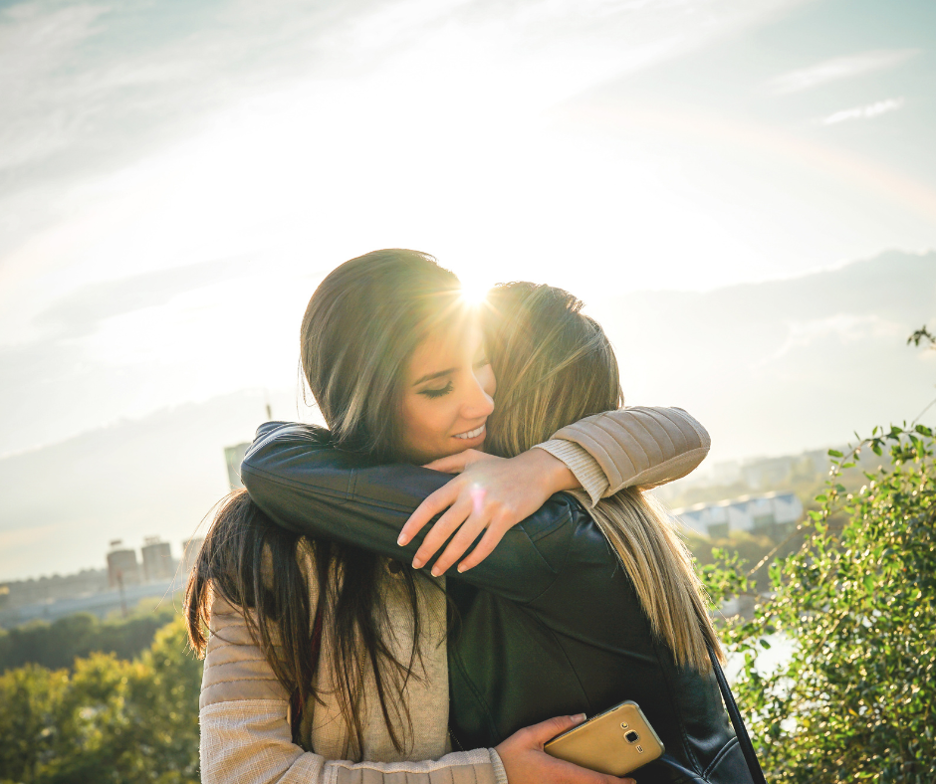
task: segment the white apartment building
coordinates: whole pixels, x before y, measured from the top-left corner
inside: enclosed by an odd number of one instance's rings
[[[798,522],[803,513],[803,505],[793,492],[778,493],[773,492],[760,495],[750,495],[715,503],[699,504],[685,508],[672,510],[671,514],[686,528],[710,538],[725,538],[730,531],[741,530],[753,533],[773,533],[788,528]]]

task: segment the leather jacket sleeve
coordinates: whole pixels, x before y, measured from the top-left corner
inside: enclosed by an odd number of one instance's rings
[[[430,526],[404,549],[395,544],[401,528],[420,502],[450,479],[448,475],[409,465],[376,465],[360,456],[340,452],[327,445],[327,430],[298,424],[268,423],[262,426],[242,465],[242,479],[255,503],[281,525],[314,538],[331,539],[400,560],[411,559]],[[707,454],[710,442],[706,430],[682,409],[640,407],[599,414],[563,429],[542,446],[568,464],[594,501],[625,487],[669,481],[695,468]],[[548,588],[563,565],[564,549],[543,546],[541,540],[569,519],[574,501],[559,493],[535,514],[511,530],[491,556],[467,573],[466,581],[521,603],[532,599]],[[592,466],[583,472],[575,470],[585,462]]]
[[[406,563],[412,559],[430,525],[405,547],[397,545],[398,534],[411,513],[431,493],[449,481],[449,475],[407,464],[376,465],[361,456],[340,452],[322,442],[321,429],[295,423],[265,423],[243,461],[241,477],[253,501],[279,525],[305,535],[363,548]],[[564,548],[542,546],[552,533],[569,521],[577,504],[573,498],[561,493],[552,497],[538,512],[508,531],[501,543],[481,564],[459,576],[456,571],[452,575],[521,604],[534,600],[553,583],[565,562]]]

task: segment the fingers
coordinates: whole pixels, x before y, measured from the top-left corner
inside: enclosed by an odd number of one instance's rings
[[[433,576],[440,576],[460,558],[477,538],[487,525],[487,520],[482,516],[474,513],[469,516],[449,543],[442,555],[438,558],[432,569]],[[496,537],[498,542],[500,537]]]
[[[541,747],[547,742],[556,736],[583,722],[586,718],[585,714],[580,714],[573,716],[561,716],[552,718],[531,726],[527,727],[525,731],[530,734],[532,740]]]
[[[458,499],[439,519],[428,532],[416,553],[412,563],[413,568],[421,568],[449,538],[456,528],[468,518],[472,511],[472,503],[471,498],[466,496]]]
[[[452,505],[458,497],[458,487],[451,481],[428,496],[417,508],[409,518],[403,527],[397,541],[398,545],[403,546],[409,543],[416,534],[434,517]]]
[[[580,714],[573,716],[559,716],[529,727],[523,731],[530,733],[532,740],[542,749],[543,745],[557,736],[584,722],[586,718],[586,714]],[[589,770],[573,764],[557,759],[555,761],[563,766],[568,766],[568,781],[578,784],[636,784],[635,780],[630,778],[622,778]]]
[[[458,564],[457,570],[461,573],[466,571],[476,566],[484,560],[498,545],[509,527],[501,525],[490,525],[484,536],[478,544],[467,557]],[[447,550],[444,555],[449,554]]]

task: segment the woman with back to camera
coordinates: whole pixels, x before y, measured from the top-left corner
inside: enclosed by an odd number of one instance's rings
[[[450,576],[447,589],[461,616],[460,630],[449,640],[452,736],[464,746],[496,743],[529,722],[561,712],[598,713],[625,699],[637,701],[664,742],[668,754],[634,773],[642,784],[686,782],[747,783],[753,780],[727,719],[706,646],[721,654],[688,554],[667,523],[639,492],[629,490],[597,504],[588,514],[591,499],[555,496],[521,525],[507,529],[502,520],[487,528],[487,546],[503,534],[503,541],[468,571]],[[430,496],[401,539],[450,503],[451,507],[424,540],[420,535],[402,551],[426,564],[459,523],[468,518],[444,555],[450,564],[489,522],[472,511],[475,479],[499,468],[495,459],[472,454],[433,464],[439,467],[468,466],[467,471],[440,490],[437,477],[414,467],[361,465],[326,448],[302,449],[300,428],[265,426],[243,464],[244,482],[257,503],[285,527],[366,547],[389,556],[398,555],[397,537],[414,508]],[[496,291],[497,314],[489,323],[488,345],[499,383],[498,406],[489,421],[488,449],[505,456],[532,447],[558,428],[558,440],[596,446],[593,420],[567,426],[586,415],[616,406],[620,393],[616,362],[601,327],[580,313],[580,302],[559,289],[516,283]],[[605,460],[608,474],[616,468]]]
[[[516,734],[496,747],[448,755],[444,596],[430,579],[349,545],[314,542],[270,524],[242,493],[226,502],[207,537],[189,586],[187,608],[194,647],[207,652],[201,702],[203,780],[250,782],[301,776],[322,781],[381,780],[505,781],[501,760],[511,772],[510,784],[532,781],[617,782],[553,760],[540,752],[541,741],[572,724],[568,717]],[[380,459],[435,457],[452,452],[445,438],[472,434],[473,427],[443,438],[426,382],[414,396],[404,395],[404,416],[388,416],[375,403],[389,404],[422,349],[434,341],[447,366],[456,368],[466,410],[483,421],[490,412],[494,381],[483,355],[480,335],[459,320],[452,290],[458,280],[419,254],[388,252],[349,262],[327,278],[312,301],[329,307],[314,309],[303,331],[317,340],[315,356],[305,363],[308,379],[333,432],[305,431],[305,447],[331,442]],[[556,490],[576,485],[566,467],[540,450],[514,471],[514,477],[530,478],[533,508]],[[367,367],[354,364],[353,323],[363,311],[369,318],[363,352],[377,358]],[[205,640],[202,621],[212,628],[212,640]],[[470,447],[484,438],[457,438]],[[371,760],[353,766],[348,760]]]

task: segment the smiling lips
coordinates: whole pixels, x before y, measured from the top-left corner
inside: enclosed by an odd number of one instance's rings
[[[460,439],[464,440],[468,440],[476,438],[482,435],[485,431],[485,424],[482,424],[481,426],[473,430],[463,433],[455,435],[454,437]]]

